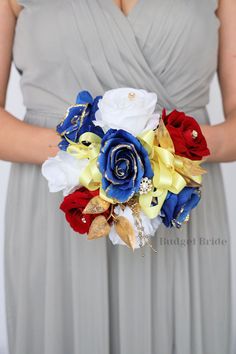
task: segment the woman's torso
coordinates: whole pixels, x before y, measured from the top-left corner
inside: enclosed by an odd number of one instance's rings
[[[117,87],[126,86],[141,88],[158,93],[160,105],[169,108],[176,107],[190,112],[204,108],[208,102],[209,86],[217,66],[218,36],[219,21],[215,14],[218,0],[139,0],[126,17],[113,0],[40,0],[19,0],[24,7],[18,18],[13,49],[13,58],[16,66],[22,74],[21,84],[25,106],[32,110],[62,114],[68,106],[74,102],[77,92],[83,89],[88,90],[94,95],[100,95],[106,90]]]

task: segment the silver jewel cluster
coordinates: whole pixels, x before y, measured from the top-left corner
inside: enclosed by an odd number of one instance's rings
[[[153,184],[152,186],[152,181],[146,177],[144,178],[142,178],[140,185],[139,192],[142,196],[142,194],[146,194],[152,190]]]

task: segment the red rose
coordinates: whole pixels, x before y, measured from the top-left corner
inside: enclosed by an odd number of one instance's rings
[[[195,119],[184,114],[184,112],[178,112],[176,109],[166,116],[165,108],[162,113],[163,121],[172,139],[175,149],[175,153],[180,156],[188,158],[192,160],[201,160],[203,156],[206,156],[210,154],[206,141],[203,135],[199,125]]]
[[[85,208],[91,199],[99,194],[98,190],[94,191],[90,191],[85,188],[86,187],[82,187],[65,197],[63,201],[60,206],[60,209],[65,213],[66,219],[74,231],[78,232],[82,234],[88,233],[90,226],[92,222],[97,216],[101,214],[84,214],[82,213]],[[109,210],[102,214],[107,217],[111,214]]]

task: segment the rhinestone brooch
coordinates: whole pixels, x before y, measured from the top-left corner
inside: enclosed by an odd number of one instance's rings
[[[142,178],[140,185],[139,191],[141,195],[144,194],[146,194],[152,190],[153,184],[152,186],[152,181],[146,177],[144,178]]]

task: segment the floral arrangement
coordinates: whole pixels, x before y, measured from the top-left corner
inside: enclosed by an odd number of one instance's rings
[[[42,174],[48,181],[50,192],[56,192],[63,191],[64,197],[60,207],[73,230],[81,234],[86,234],[89,240],[108,236],[113,244],[126,245],[134,250],[150,243],[150,238],[155,235],[156,231],[161,223],[168,227],[175,227],[180,228],[182,224],[188,221],[190,212],[199,203],[202,174],[206,172],[200,165],[209,153],[206,141],[196,120],[177,110],[168,113],[163,109],[161,115],[155,112],[157,101],[157,94],[131,88],[120,88],[107,91],[103,96],[97,96],[94,100],[88,91],[81,91],[77,97],[76,104],[68,108],[64,118],[57,126],[57,131],[61,138],[59,145],[60,150],[56,156],[45,161],[42,166]]]

